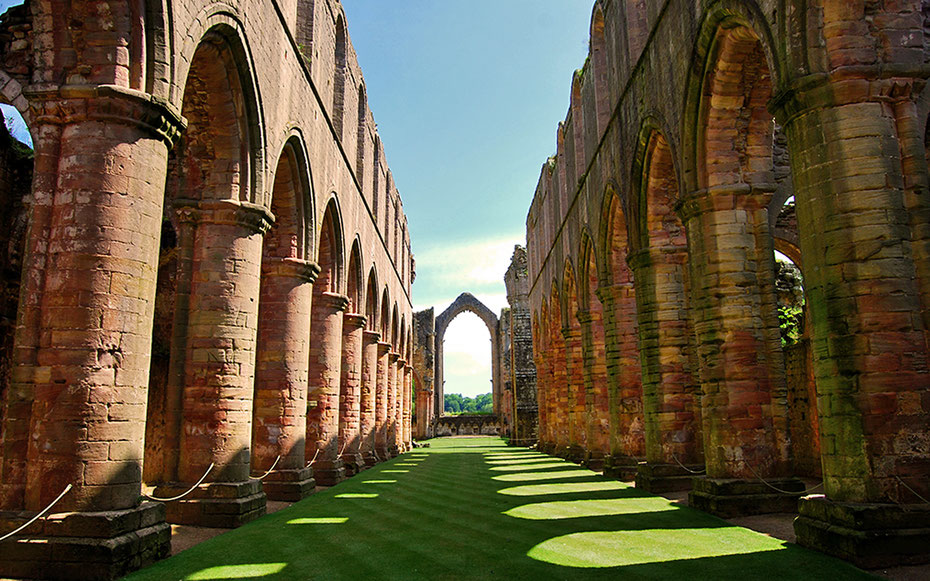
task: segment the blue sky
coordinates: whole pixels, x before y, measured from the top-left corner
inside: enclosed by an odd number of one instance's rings
[[[462,292],[472,292],[498,313],[506,304],[503,276],[516,243],[524,244],[526,215],[544,160],[555,152],[556,125],[567,115],[572,73],[582,66],[587,55],[592,0],[343,0],[349,32],[365,77],[369,100],[407,216],[418,270],[412,296],[416,310],[435,306],[438,314]],[[445,355],[446,392],[473,395],[490,391],[490,338],[483,322],[466,312],[454,321],[446,334]]]
[[[503,276],[516,243],[524,244],[526,215],[544,160],[555,152],[556,128],[567,112],[572,73],[582,66],[587,55],[592,0],[343,0],[349,32],[365,77],[368,96],[408,220],[418,272],[412,295],[417,310],[436,306],[438,315],[462,292],[472,292],[497,314],[506,304]],[[477,317],[465,312],[448,327],[445,348],[446,392],[473,395],[490,391],[490,338],[484,325]],[[0,0],[2,12],[22,0]]]

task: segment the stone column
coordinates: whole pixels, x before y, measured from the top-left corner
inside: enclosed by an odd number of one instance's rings
[[[584,402],[583,427],[587,444],[585,452],[585,465],[596,471],[602,471],[604,459],[609,454],[609,425],[601,420],[607,420],[606,398],[601,397],[607,390],[607,386],[597,384],[606,380],[606,363],[597,357],[593,329],[595,322],[591,311],[579,309],[577,317],[581,325],[583,364]]]
[[[398,440],[397,436],[398,424],[397,412],[398,408],[398,396],[399,392],[397,382],[397,367],[399,358],[399,354],[393,350],[389,352],[388,358],[387,379],[387,404],[386,427],[386,440],[390,457],[395,457],[400,453],[397,444]]]
[[[319,292],[314,294],[312,314],[309,378],[310,387],[307,424],[307,457],[311,462],[317,482],[326,486],[333,486],[345,478],[345,469],[339,455],[338,431],[339,425],[339,402],[342,358],[343,316],[349,300],[344,295],[328,292]]]
[[[581,330],[580,326],[569,325],[562,328],[562,336],[564,340],[566,355],[565,359],[566,363],[566,403],[565,408],[567,417],[568,447],[565,457],[574,462],[581,462],[585,459],[587,445],[584,422],[585,404],[585,392],[583,370],[584,363],[583,358]],[[569,315],[574,317],[575,313]]]
[[[687,253],[679,247],[650,248],[628,255],[628,262],[634,274],[637,307],[645,428],[644,433],[646,462],[638,465],[636,486],[655,493],[691,489],[693,472],[703,470],[702,443],[700,439],[700,403],[697,382],[692,378],[691,361],[690,327],[685,284]]]
[[[377,373],[378,383],[375,431],[375,450],[380,461],[390,459],[388,441],[388,394],[389,390],[388,375],[389,364],[388,359],[391,348],[390,343],[378,342],[378,356]]]
[[[785,416],[787,390],[775,299],[774,262],[767,208],[772,196],[769,190],[740,184],[697,191],[683,200],[678,209],[688,233],[692,314],[700,372],[704,449],[707,477],[695,481],[689,504],[724,517],[794,510],[797,495],[775,493],[758,479],[767,478],[774,487],[793,492],[805,490],[801,481],[787,478],[789,468]]]
[[[305,449],[312,286],[320,270],[316,263],[290,258],[266,258],[262,265],[261,299],[259,306],[259,334],[253,418],[252,467],[256,473],[263,474],[274,465],[274,470],[263,479],[263,487],[268,499],[295,502],[311,494],[315,486],[311,468],[306,467]]]
[[[553,453],[560,455],[567,455],[570,443],[568,426],[569,410],[565,343],[562,339],[560,327],[558,331],[554,331],[550,343],[552,379],[551,388],[549,392],[549,405],[554,446]]]
[[[605,460],[605,475],[627,480],[635,477],[638,464],[645,456],[642,380],[637,330],[636,298],[632,280],[624,283],[600,287],[596,293],[603,306],[605,333],[610,425],[610,454]]]
[[[413,366],[408,364],[404,369],[404,406],[403,410],[404,444],[406,450],[412,450],[412,408]]]
[[[548,400],[550,386],[549,369],[548,361],[549,357],[548,353],[543,351],[545,347],[539,347],[534,350],[534,358],[536,362],[537,378],[536,388],[537,394],[538,418],[538,447],[540,451],[551,452],[552,446],[552,442],[550,432],[550,419]],[[535,345],[541,345],[538,341]]]
[[[361,451],[360,424],[360,403],[363,350],[363,329],[367,321],[366,316],[359,314],[345,314],[343,325],[343,350],[340,400],[339,443],[342,451],[341,458],[346,468],[346,474],[350,476],[356,474],[364,468],[364,461]]]
[[[70,484],[73,488],[57,504],[42,533],[28,535],[36,540],[6,540],[0,560],[0,576],[49,575],[53,570],[59,578],[115,577],[168,555],[170,531],[162,504],[139,502],[156,277],[168,150],[183,124],[178,114],[138,93],[107,85],[63,92],[28,95],[34,112],[35,166],[32,207],[26,245],[12,372],[4,419],[2,508],[14,510],[24,519],[45,508]],[[93,555],[78,548],[93,545]],[[115,531],[113,520],[126,524]]]
[[[360,406],[360,443],[359,450],[367,466],[372,466],[377,463],[375,452],[376,416],[378,384],[377,380],[378,360],[378,342],[381,333],[365,330],[363,334],[363,361]]]
[[[167,505],[169,522],[230,528],[241,525],[264,514],[265,498],[260,481],[250,478],[250,458],[262,247],[262,237],[274,220],[264,207],[231,200],[176,200],[176,206],[183,207],[194,224],[188,323],[186,328],[180,440],[176,483],[162,485],[155,489],[158,496],[172,496],[183,492],[202,477],[210,465],[215,465],[205,483],[194,494]]]
[[[884,77],[887,68],[861,69],[870,79],[810,77],[774,104],[788,138],[804,262],[805,288],[810,314],[813,360],[819,406],[825,496],[811,496],[801,499],[795,527],[799,544],[849,559],[863,567],[881,567],[903,562],[926,562],[929,558],[928,509],[917,495],[930,499],[930,432],[930,396],[925,325],[919,314],[930,297],[921,274],[925,224],[912,225],[915,200],[904,195],[908,187],[927,178],[904,180],[908,120],[899,116],[912,108],[900,104],[917,97],[925,81],[908,77],[918,70],[907,65]]]

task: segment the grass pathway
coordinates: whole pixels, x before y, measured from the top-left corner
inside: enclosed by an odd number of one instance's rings
[[[568,463],[524,448],[509,448],[498,438],[455,438],[431,441],[431,448],[414,450],[278,512],[204,543],[126,578],[135,581],[251,579],[255,580],[498,579],[666,579],[670,578],[755,579],[867,579],[873,577],[843,562],[734,525],[702,512],[680,506]]]

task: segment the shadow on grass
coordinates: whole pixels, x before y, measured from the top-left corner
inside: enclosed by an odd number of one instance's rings
[[[868,578],[864,573],[840,561],[729,524],[705,513],[682,507],[565,462],[526,449],[505,447],[502,440],[467,438],[467,445],[453,439],[434,440],[430,448],[416,450],[422,460],[402,473],[395,468],[413,457],[409,454],[384,463],[276,513],[204,543],[130,577],[133,581],[177,579],[441,579],[567,579],[666,578],[683,575],[744,580],[748,576],[785,579],[843,579]],[[522,457],[558,462],[560,469],[492,471],[503,459]],[[535,476],[548,473],[547,480],[506,481],[499,476]],[[206,577],[226,571],[247,576]]]

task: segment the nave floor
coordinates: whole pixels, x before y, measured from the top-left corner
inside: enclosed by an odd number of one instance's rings
[[[462,438],[432,439],[430,448],[416,449],[280,511],[212,539],[126,578],[133,581],[159,580],[363,580],[614,579],[861,579],[874,578],[846,563],[727,522],[601,476],[566,461],[523,448],[508,448],[500,438]]]

